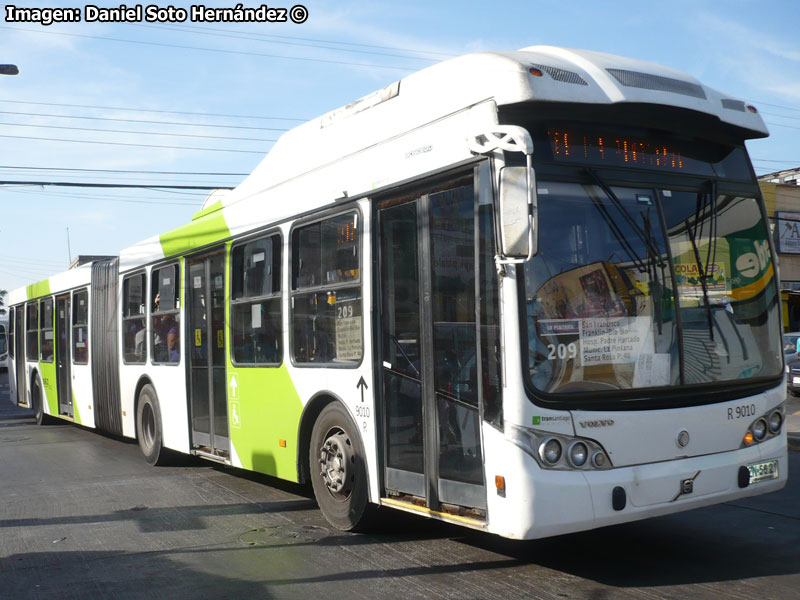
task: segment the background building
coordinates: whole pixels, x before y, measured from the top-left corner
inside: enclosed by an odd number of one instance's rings
[[[771,173],[758,178],[768,213],[778,255],[780,286],[782,291],[784,331],[800,331],[800,168]]]

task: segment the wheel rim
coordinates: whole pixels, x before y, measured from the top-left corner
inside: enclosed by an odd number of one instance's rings
[[[328,490],[333,497],[339,500],[346,500],[352,492],[355,473],[355,456],[352,443],[345,431],[337,428],[329,431],[321,447],[319,462],[321,469],[320,474]]]
[[[147,448],[151,448],[154,444],[156,426],[154,413],[150,404],[145,404],[143,408],[142,417],[142,434],[144,443]]]

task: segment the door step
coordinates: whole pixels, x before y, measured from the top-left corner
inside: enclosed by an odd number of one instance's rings
[[[407,501],[384,497],[380,499],[381,505],[393,507],[408,512],[427,516],[431,518],[472,528],[485,531],[487,528],[487,521],[430,509]]]
[[[205,450],[201,449],[193,449],[191,454],[207,460],[208,460],[222,464],[229,465],[231,464],[230,460],[228,456],[221,456]]]

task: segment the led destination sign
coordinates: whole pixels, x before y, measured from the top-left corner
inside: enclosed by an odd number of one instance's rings
[[[739,148],[726,147],[702,141],[633,134],[624,131],[608,129],[603,130],[586,127],[569,126],[562,127],[548,127],[545,132],[553,160],[560,162],[578,163],[616,167],[631,167],[672,172],[680,172],[708,176],[728,176],[735,174],[747,173],[746,162],[743,151]]]

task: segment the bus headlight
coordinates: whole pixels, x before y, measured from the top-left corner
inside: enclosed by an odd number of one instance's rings
[[[539,466],[546,469],[563,470],[605,470],[613,467],[607,454],[598,442],[590,439],[552,433],[521,426],[509,425],[506,429],[507,439],[516,445],[535,460]]]
[[[606,457],[603,452],[598,450],[593,453],[591,462],[594,467],[600,469],[606,468],[608,462]]]
[[[775,434],[779,432],[781,428],[783,420],[783,416],[780,411],[776,410],[770,414],[768,424],[770,433]]]
[[[586,463],[588,456],[588,447],[582,442],[578,441],[573,443],[570,447],[568,453],[568,457],[571,464],[577,467],[581,467]]]
[[[743,442],[741,446],[742,448],[762,442],[780,434],[783,425],[784,417],[784,403],[772,409],[769,413],[762,415],[752,422],[748,429],[746,430]]]
[[[757,441],[763,440],[766,435],[767,431],[767,422],[762,418],[756,421],[752,426],[752,431],[754,436]]]
[[[543,441],[539,448],[539,453],[542,459],[552,465],[556,465],[561,457],[562,449],[560,442],[556,438],[551,438]]]

